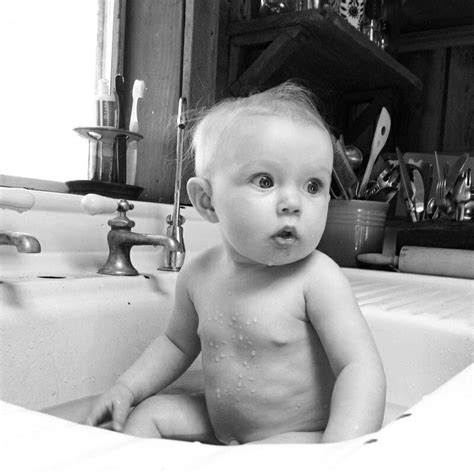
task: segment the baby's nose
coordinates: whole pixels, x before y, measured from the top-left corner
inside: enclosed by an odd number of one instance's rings
[[[299,197],[295,194],[289,194],[289,193],[283,196],[278,204],[278,212],[282,214],[293,214],[298,215],[301,211],[301,203]]]

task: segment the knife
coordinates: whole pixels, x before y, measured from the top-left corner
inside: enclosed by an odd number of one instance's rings
[[[424,202],[425,194],[424,184],[422,176],[418,169],[414,169],[413,174],[414,198],[414,203],[418,221],[422,221],[422,216],[425,206]]]
[[[413,200],[414,196],[413,190],[404,158],[399,148],[396,146],[396,151],[397,157],[399,164],[401,181],[405,204],[408,214],[412,222],[418,222],[418,220]]]

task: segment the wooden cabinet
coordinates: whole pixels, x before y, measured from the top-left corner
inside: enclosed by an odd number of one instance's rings
[[[341,93],[391,88],[410,94],[420,93],[422,86],[421,81],[391,56],[372,43],[362,34],[350,25],[340,16],[329,9],[315,9],[270,16],[247,21],[232,22],[227,26],[230,44],[228,85],[233,96],[245,94],[254,88],[271,83],[276,83],[289,78],[299,78],[315,89]]]
[[[221,77],[221,87],[224,91],[223,95],[244,95],[254,90],[261,90],[290,79],[296,80],[311,89],[322,102],[322,111],[336,133],[344,133],[348,143],[354,143],[368,153],[374,125],[383,105],[389,110],[393,119],[408,101],[415,102],[421,97],[422,83],[419,78],[402,65],[393,57],[374,44],[364,35],[353,27],[331,9],[321,8],[248,19],[230,20],[227,26],[227,50],[225,59],[221,54],[220,61],[227,62],[227,77]]]

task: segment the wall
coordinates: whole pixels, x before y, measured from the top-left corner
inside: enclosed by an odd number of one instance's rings
[[[412,51],[400,54],[398,60],[422,80],[424,87],[420,104],[411,103],[400,113],[400,124],[398,140],[406,151],[419,152],[430,152],[436,150],[454,154],[474,150],[474,46],[444,46]]]
[[[124,59],[124,73],[127,89],[127,98],[130,98],[134,79],[143,79],[146,84],[145,96],[139,107],[139,118],[144,139],[138,143],[137,185],[145,188],[139,200],[169,203],[173,202],[176,151],[176,114],[180,95],[186,96],[190,107],[202,107],[214,102],[215,77],[219,13],[219,0],[128,0],[127,7]],[[193,169],[192,163],[186,163],[184,184]],[[181,202],[188,202],[184,185]],[[128,117],[131,106],[130,100],[125,109]]]

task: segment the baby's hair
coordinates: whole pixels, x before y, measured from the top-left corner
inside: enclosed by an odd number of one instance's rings
[[[276,116],[287,118],[296,122],[312,123],[330,132],[329,128],[319,112],[315,104],[316,100],[313,94],[306,88],[290,80],[280,85],[259,93],[244,97],[224,99],[204,112],[193,128],[192,135],[192,145],[194,152],[196,176],[207,177],[210,173],[211,167],[220,138],[231,132],[231,127],[235,120],[243,116],[261,115]]]

